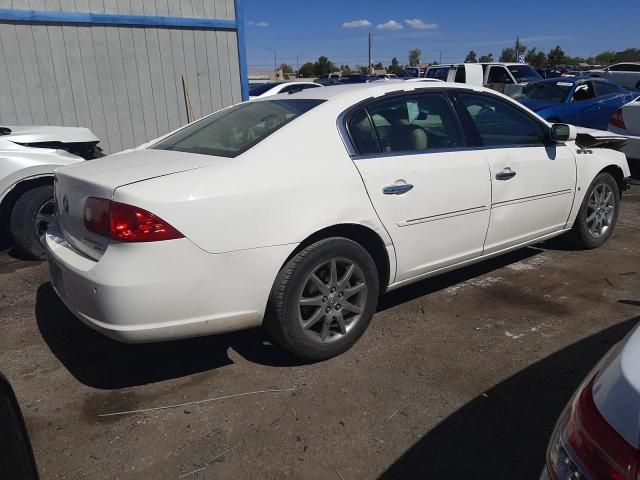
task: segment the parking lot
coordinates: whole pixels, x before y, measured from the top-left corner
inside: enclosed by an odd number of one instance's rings
[[[581,380],[603,354],[640,320],[640,186],[626,193],[614,236],[602,249],[575,252],[558,241],[539,245],[384,295],[371,327],[351,351],[330,361],[302,365],[254,331],[150,346],[116,344],[85,327],[63,308],[49,285],[46,264],[18,260],[6,242],[0,254],[0,366],[16,390],[32,439],[42,479],[121,478],[293,478],[326,479],[404,478],[537,478],[543,466],[546,445],[557,416]],[[106,416],[140,409],[149,411]]]

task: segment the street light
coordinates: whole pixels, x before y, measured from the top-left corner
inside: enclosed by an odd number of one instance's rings
[[[276,49],[271,48],[267,47],[267,50],[270,50],[274,52],[274,71],[277,71],[277,53]]]

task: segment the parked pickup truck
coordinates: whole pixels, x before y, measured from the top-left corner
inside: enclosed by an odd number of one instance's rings
[[[485,86],[502,93],[509,94],[511,89],[510,85],[526,84],[535,81],[542,80],[542,77],[530,66],[526,64],[512,63],[464,63],[445,66],[441,65],[430,67],[426,74],[427,77],[440,78],[445,68],[448,67],[446,82],[465,83],[477,86]],[[440,76],[435,76],[436,71]]]

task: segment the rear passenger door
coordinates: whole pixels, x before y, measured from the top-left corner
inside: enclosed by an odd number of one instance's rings
[[[488,163],[481,152],[466,148],[466,141],[456,114],[447,95],[443,93],[402,94],[389,98],[371,101],[347,116],[346,125],[354,146],[353,156],[354,162],[362,177],[375,210],[393,240],[397,259],[397,271],[395,282],[401,282],[481,255],[488,224],[491,195]]]

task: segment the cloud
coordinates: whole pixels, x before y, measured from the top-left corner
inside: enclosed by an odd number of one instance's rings
[[[258,27],[265,28],[269,26],[269,23],[262,21],[254,22],[256,21],[250,21],[246,24],[249,26],[254,26]]]
[[[344,28],[360,28],[369,27],[372,25],[370,21],[365,19],[358,19],[360,20],[356,20],[348,22],[343,23],[342,26]]]
[[[436,23],[425,23],[425,22],[421,20],[416,18],[417,19],[407,19],[406,18],[405,23],[411,27],[418,30],[429,30],[436,29],[440,26]]]
[[[395,21],[396,20],[389,20],[388,22],[381,24],[377,25],[377,28],[383,30],[399,30],[403,29],[403,27],[400,23]]]

